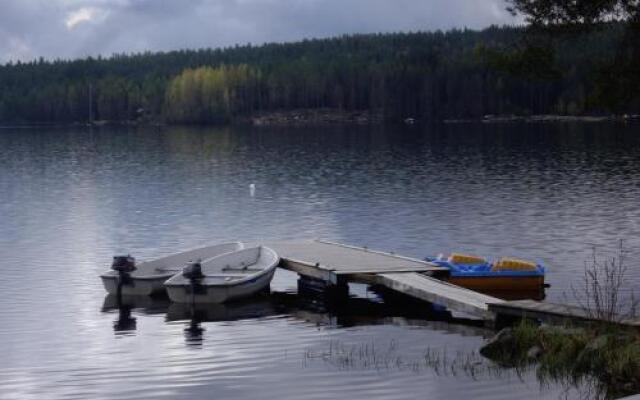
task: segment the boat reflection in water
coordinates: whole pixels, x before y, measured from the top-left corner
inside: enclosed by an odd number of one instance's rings
[[[423,302],[418,303],[420,307],[408,307],[404,299],[395,299],[384,302],[376,293],[373,298],[349,297],[337,301],[320,296],[302,295],[295,292],[274,292],[236,302],[217,304],[197,304],[193,306],[175,303],[169,306],[166,321],[187,321],[188,325],[185,329],[186,344],[197,344],[203,340],[203,324],[213,322],[233,321],[264,318],[278,316],[300,320],[317,326],[336,327],[348,327],[378,325],[423,326],[470,335],[486,334],[483,321],[452,316],[450,312]]]
[[[170,322],[195,319],[201,322],[210,322],[233,321],[245,319],[253,319],[277,314],[276,306],[272,297],[268,295],[262,295],[237,301],[225,303],[196,304],[180,303],[171,303],[167,310],[166,320]]]
[[[130,296],[124,295],[119,298],[115,295],[107,295],[104,300],[101,311],[107,313],[118,312],[118,317],[113,323],[113,327],[115,335],[134,335],[137,327],[136,318],[131,314],[134,309],[138,314],[151,315],[163,314],[167,312],[170,302],[167,296]]]
[[[184,333],[186,344],[190,346],[198,346],[202,344],[203,340],[203,336],[205,329],[201,325],[201,320],[196,312],[193,312],[188,325],[184,330]]]
[[[277,314],[277,310],[273,299],[267,294],[260,295],[237,301],[225,303],[198,303],[194,304],[182,303],[171,303],[167,310],[166,322],[187,321],[187,325],[184,331],[185,339],[187,345],[194,346],[201,345],[204,339],[204,333],[206,330],[201,323],[212,322],[234,321],[261,318]]]
[[[298,319],[317,326],[346,327],[374,325],[409,325],[422,326],[469,335],[483,335],[487,333],[482,320],[451,312],[440,306],[420,301],[382,287],[373,286],[360,291],[367,295],[338,298],[328,298],[321,294],[315,296],[307,292],[281,292],[263,293],[243,300],[218,304],[201,304],[173,303],[165,296],[156,297],[140,296],[124,296],[119,303],[116,296],[106,296],[102,312],[118,311],[118,317],[113,324],[114,332],[118,335],[135,333],[136,328],[136,318],[133,314],[143,315],[166,314],[165,319],[168,323],[185,321],[184,335],[187,346],[200,346],[206,337],[206,323],[238,321],[278,316]],[[542,298],[544,293],[526,293],[529,298]],[[497,297],[504,297],[505,293],[490,293]]]

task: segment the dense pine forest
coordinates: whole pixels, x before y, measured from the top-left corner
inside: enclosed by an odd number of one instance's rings
[[[622,32],[618,25],[611,24],[599,30],[571,35],[547,42],[546,47],[522,48],[524,29],[515,27],[493,27],[480,31],[467,30],[409,33],[354,35],[284,44],[246,45],[222,49],[186,50],[161,53],[150,53],[72,60],[17,62],[0,66],[0,123],[60,123],[99,120],[121,121],[142,120],[175,123],[222,123],[269,111],[324,108],[347,111],[366,110],[377,113],[391,121],[412,117],[423,121],[478,118],[488,114],[565,114],[570,115],[640,113],[640,96],[620,104],[603,101],[598,84],[603,78],[602,68],[615,56],[614,45]]]

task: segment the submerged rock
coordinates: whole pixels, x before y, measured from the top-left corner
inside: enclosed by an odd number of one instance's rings
[[[540,358],[542,356],[543,352],[542,348],[536,345],[530,348],[527,352],[527,358],[536,360]]]
[[[512,328],[505,328],[500,331],[483,346],[479,351],[482,356],[500,362],[507,362],[514,354],[516,347],[516,339]]]

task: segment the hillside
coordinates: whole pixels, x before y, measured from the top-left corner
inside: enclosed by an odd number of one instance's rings
[[[615,25],[598,32],[578,35],[552,43],[554,52],[529,55],[529,59],[520,57],[518,63],[510,62],[508,55],[517,51],[524,29],[511,27],[493,27],[480,31],[465,30],[345,36],[283,44],[247,45],[221,49],[184,50],[164,53],[149,53],[74,60],[37,61],[28,63],[11,63],[0,67],[0,123],[59,123],[89,121],[91,111],[93,120],[124,121],[138,119],[179,123],[213,123],[226,122],[264,112],[309,109],[366,110],[381,114],[387,121],[411,117],[424,120],[477,118],[487,114],[563,114],[638,113],[640,108],[638,98],[616,109],[600,104],[595,96],[599,67],[612,57],[612,45],[619,33]]]

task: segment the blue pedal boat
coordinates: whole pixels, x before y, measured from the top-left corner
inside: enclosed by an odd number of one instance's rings
[[[433,258],[428,256],[425,260],[449,269],[449,276],[445,279],[450,283],[473,290],[484,292],[520,291],[525,292],[540,290],[545,287],[545,268],[542,264],[511,258],[503,258],[492,264],[483,258],[458,253],[454,253],[446,259],[442,256]]]

